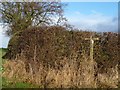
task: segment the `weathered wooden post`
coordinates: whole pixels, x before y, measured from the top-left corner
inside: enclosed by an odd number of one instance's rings
[[[94,49],[93,51],[94,47],[94,42],[95,40],[99,40],[99,38],[93,38],[93,36],[94,32],[93,31],[90,37],[91,38],[85,38],[85,40],[89,40],[90,42],[90,56],[89,67],[88,67],[90,72],[89,72],[91,80],[90,78],[91,83],[92,82],[95,82],[95,83],[92,85],[96,87],[96,84],[95,78],[96,80],[95,75],[95,68],[96,62],[94,60]],[[94,80],[95,81],[93,81],[93,80]]]
[[[90,60],[93,61],[94,61],[93,54],[94,52],[93,47],[94,49],[94,42],[95,40],[99,40],[99,38],[93,38],[93,34],[89,37],[91,38],[85,38],[85,40],[90,40]]]

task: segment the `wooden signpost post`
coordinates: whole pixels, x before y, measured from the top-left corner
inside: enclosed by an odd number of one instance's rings
[[[90,40],[90,60],[93,61],[94,61],[93,58],[94,60],[93,56],[94,50],[93,51],[94,46],[94,42],[95,40],[99,40],[99,38],[93,38],[93,32],[91,36],[89,37],[91,38],[85,38],[85,40]]]
[[[99,38],[93,38],[93,36],[94,32],[92,33],[91,34],[90,38],[85,38],[85,40],[89,40],[90,42],[90,62],[88,67],[90,71],[90,73],[89,71],[90,77],[92,82],[95,82],[93,85],[94,87],[98,86],[96,85],[97,81],[97,78],[95,78],[95,73],[97,76],[97,72],[95,72],[95,65],[97,65],[95,61],[94,60],[94,56],[93,58],[94,54],[94,49],[93,51],[94,47],[94,42],[95,40],[99,40]],[[95,81],[93,81],[93,80],[94,80]]]

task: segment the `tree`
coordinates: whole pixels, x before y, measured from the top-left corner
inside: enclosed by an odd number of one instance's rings
[[[22,31],[32,26],[39,26],[44,24],[47,25],[57,24],[57,25],[61,23],[61,21],[67,20],[63,17],[63,7],[66,5],[59,2],[3,2],[2,1],[0,10],[1,16],[2,21],[1,19],[1,21],[4,23],[8,23],[7,24],[10,29],[6,31],[8,32],[6,33],[10,36],[11,35],[13,35]],[[55,23],[56,20],[54,19],[58,18],[57,22]]]

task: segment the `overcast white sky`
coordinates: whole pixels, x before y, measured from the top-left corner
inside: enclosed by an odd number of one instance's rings
[[[6,36],[4,32],[5,29],[1,27],[3,26],[0,26],[0,48],[3,47],[7,47],[9,39],[10,38]]]

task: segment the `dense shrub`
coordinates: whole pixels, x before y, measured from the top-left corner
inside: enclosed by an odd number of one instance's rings
[[[90,42],[85,40],[85,38],[89,38],[91,34],[91,32],[85,31],[79,31],[77,30],[73,31],[69,31],[64,28],[60,26],[52,26],[50,27],[35,27],[27,29],[20,33],[15,35],[10,41],[9,46],[8,45],[9,50],[7,54],[3,57],[6,57],[10,59],[17,57],[15,56],[22,53],[28,61],[27,63],[33,61],[37,62],[38,63],[42,63],[46,66],[55,67],[55,64],[61,67],[63,67],[61,66],[65,64],[60,62],[65,62],[63,58],[68,58],[68,60],[72,60],[74,57],[77,58],[78,61],[81,60],[82,55],[85,54],[89,56]],[[105,69],[109,67],[110,68],[114,67],[118,62],[119,59],[118,54],[119,47],[118,44],[118,34],[116,33],[107,32],[105,33],[95,33],[94,31],[95,35],[94,37],[99,37],[100,40],[99,41],[95,41],[94,50],[94,58],[95,60],[98,64],[99,72],[101,72],[101,73],[106,70]]]
[[[96,60],[98,64],[98,68],[102,69],[99,71],[105,71],[105,69],[108,70],[105,68],[111,68],[115,67],[118,63],[119,59],[119,51],[120,47],[119,49],[118,39],[118,35],[119,34],[110,32],[107,32],[103,33],[99,36],[100,40],[100,41],[96,43],[96,45],[94,49],[95,51],[94,55],[95,59]]]

